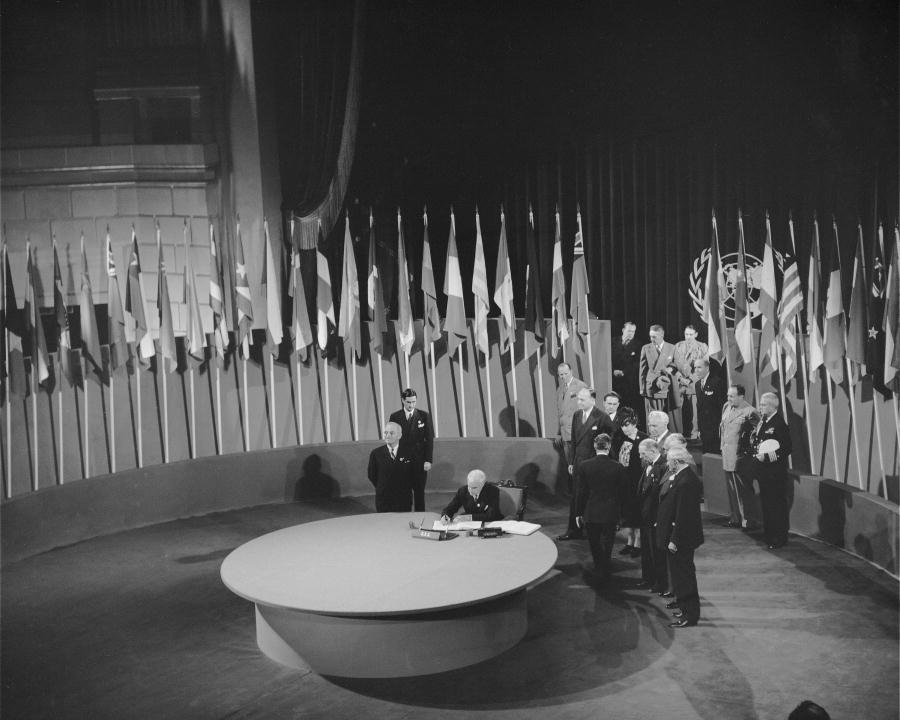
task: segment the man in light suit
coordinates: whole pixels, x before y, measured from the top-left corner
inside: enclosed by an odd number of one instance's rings
[[[729,527],[752,529],[758,525],[757,499],[753,488],[752,477],[743,477],[738,469],[739,451],[742,430],[746,423],[753,421],[751,417],[755,412],[753,407],[744,399],[745,390],[743,386],[735,384],[728,387],[726,403],[722,411],[720,426],[720,448],[725,475],[730,508]]]
[[[650,342],[643,346],[640,357],[639,382],[639,389],[645,400],[645,409],[648,415],[653,409],[671,413],[678,405],[679,394],[673,384],[673,374],[676,369],[674,362],[675,347],[664,340],[664,330],[661,325],[653,324],[649,332]]]
[[[616,461],[609,456],[611,437],[606,433],[601,433],[593,441],[596,456],[580,463],[576,475],[577,489],[576,512],[576,522],[579,528],[583,527],[588,539],[598,582],[605,582],[610,576],[611,552],[626,490],[627,478],[625,469]]]
[[[399,445],[402,431],[397,423],[389,422],[384,427],[383,436],[386,443],[374,449],[370,454],[366,475],[375,488],[375,498],[376,512],[409,512],[412,508],[412,497],[411,486],[412,464],[411,458],[405,455]]]
[[[748,461],[748,472],[758,481],[762,511],[762,520],[765,539],[770,550],[778,549],[787,543],[789,530],[789,511],[788,492],[790,480],[788,474],[787,461],[792,449],[790,433],[786,423],[779,411],[779,400],[775,394],[767,392],[760,397],[759,406],[760,420],[752,435],[751,445],[757,452]],[[769,439],[778,442],[778,448],[769,452],[758,452],[760,444]]]
[[[587,387],[585,383],[573,375],[569,364],[563,362],[558,365],[557,370],[558,383],[556,401],[558,420],[558,434],[555,440],[555,445],[564,454],[566,468],[573,463],[570,454],[571,449],[571,432],[573,416],[578,409],[577,393],[582,389]],[[571,477],[569,476],[569,492],[572,493]]]
[[[415,511],[425,511],[424,491],[428,472],[431,468],[433,457],[433,441],[434,435],[429,413],[416,408],[417,395],[414,389],[408,388],[401,392],[402,409],[391,414],[390,421],[398,424],[401,428],[400,449],[412,462],[412,483]]]
[[[661,488],[656,527],[658,550],[666,554],[677,609],[673,614],[675,618],[670,627],[685,627],[697,625],[700,614],[700,606],[694,561],[694,552],[704,541],[700,503],[701,492],[699,479],[689,464],[690,455],[686,448],[675,447],[668,452],[667,461],[670,473]]]
[[[694,373],[694,362],[701,359],[706,359],[709,353],[707,344],[697,340],[697,330],[691,325],[687,325],[684,329],[684,339],[675,344],[674,361],[676,368],[674,383],[681,397],[682,410],[681,414],[682,432],[688,440],[699,440],[698,412]]]
[[[596,406],[596,392],[590,388],[583,388],[577,392],[578,411],[573,415],[570,455],[572,461],[568,468],[570,476],[574,477],[580,463],[593,457],[595,453],[593,442],[596,436],[605,432],[611,436],[615,431],[615,427],[607,415]],[[570,509],[567,532],[556,539],[562,541],[582,538],[582,532],[575,522],[576,494],[573,493],[570,502]]]

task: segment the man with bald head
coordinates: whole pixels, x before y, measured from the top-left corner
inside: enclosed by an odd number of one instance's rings
[[[449,523],[455,514],[461,510],[463,515],[469,515],[473,521],[491,522],[502,519],[502,514],[500,510],[500,492],[497,486],[486,482],[486,475],[481,469],[474,469],[468,473],[466,485],[459,489],[454,497],[442,512],[442,521]]]
[[[386,443],[378,447],[370,453],[367,476],[375,489],[375,503],[377,512],[410,512],[412,508],[412,485],[413,463],[411,458],[401,450],[399,442],[403,432],[400,425],[394,422],[389,422],[384,427],[383,436]]]

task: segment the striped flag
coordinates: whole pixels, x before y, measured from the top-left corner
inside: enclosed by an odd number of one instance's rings
[[[565,279],[562,260],[560,216],[558,208],[555,215],[555,235],[552,266],[551,322],[552,328],[550,354],[555,357],[569,336],[565,302]]]
[[[94,366],[99,371],[102,367],[102,356],[100,347],[98,327],[92,293],[92,287],[89,275],[88,266],[84,244],[84,235],[81,234],[81,249],[82,271],[79,305],[80,324],[82,344],[81,348],[84,355]]]
[[[786,382],[796,374],[798,365],[797,354],[797,341],[795,331],[796,324],[795,319],[799,317],[802,310],[802,293],[796,257],[786,255],[784,260],[783,283],[782,292],[778,307],[779,323],[779,343],[784,353],[784,361],[783,374]],[[792,219],[789,219],[789,226],[792,242],[794,248],[794,232]]]
[[[533,211],[529,208],[528,221],[526,235],[527,262],[526,273],[525,331],[531,333],[536,344],[543,344],[544,338],[544,316],[541,295],[541,288],[537,247],[534,222]]]
[[[349,215],[346,215],[345,223],[344,248],[342,270],[341,299],[338,331],[338,335],[343,338],[346,356],[349,360],[355,352],[357,358],[361,358],[360,315],[360,304],[358,275],[349,222]]]
[[[589,286],[584,249],[582,222],[579,208],[577,212],[577,219],[578,229],[575,236],[570,303],[570,313],[573,319],[573,331],[581,337],[583,346],[590,332],[588,300]]]
[[[883,326],[885,337],[884,370],[884,385],[896,394],[900,394],[900,230],[895,226],[893,249],[885,292],[885,308]]]
[[[184,345],[188,355],[202,362],[205,358],[205,349],[207,345],[207,339],[203,329],[202,320],[197,289],[197,282],[193,267],[192,249],[185,241],[187,260],[185,270],[184,293],[183,300],[187,310],[187,324]],[[215,268],[210,266],[210,276],[217,272]]]
[[[228,331],[224,301],[224,279],[222,262],[215,237],[214,226],[210,222],[209,229],[210,244],[209,293],[209,303],[213,316],[213,325],[214,345],[218,358],[222,361],[230,343]]]
[[[487,326],[487,322],[490,304],[490,297],[487,282],[487,272],[479,214],[476,206],[476,237],[475,258],[472,282],[472,291],[474,298],[474,325],[475,345],[486,357],[489,352],[489,342]]]
[[[128,351],[125,318],[109,231],[107,227],[106,242],[106,254],[108,301],[108,333],[110,370],[114,371],[128,361]]]
[[[707,339],[709,351],[709,357],[720,362],[725,358],[724,344],[725,336],[725,326],[723,310],[723,299],[726,295],[726,289],[723,284],[724,278],[721,267],[716,216],[713,211],[712,220],[712,237],[705,281],[703,312],[703,318],[707,326]]]
[[[160,354],[163,360],[163,367],[166,368],[166,360],[168,360],[168,373],[177,370],[177,357],[171,309],[166,270],[161,243],[161,232],[157,223],[158,273],[157,307],[159,322],[159,332]]]
[[[71,343],[70,328],[67,309],[65,302],[65,295],[59,263],[55,235],[53,241],[54,269],[54,312],[56,322],[60,370],[71,386],[75,384],[74,370],[70,358]]]
[[[154,343],[150,334],[142,284],[142,274],[136,232],[132,225],[132,246],[126,283],[126,294],[125,311],[131,319],[131,324],[126,324],[126,338],[129,326],[133,328],[134,337],[132,341],[136,344],[137,353],[141,361],[148,361],[156,352]]]
[[[264,217],[264,229],[265,259],[262,291],[266,298],[267,319],[266,324],[266,348],[274,357],[278,356],[283,337],[283,323],[281,301],[281,252],[276,253],[271,241],[267,219]]]
[[[810,379],[813,383],[817,381],[817,371],[824,363],[821,317],[821,306],[822,302],[821,291],[819,233],[817,219],[813,218],[814,234],[808,273],[807,308],[807,325],[809,337],[809,369]]]
[[[398,272],[399,276],[398,293],[398,321],[399,343],[400,348],[406,355],[411,352],[415,337],[413,319],[410,297],[410,279],[406,255],[406,250],[401,215],[398,207],[397,219],[398,225]]]
[[[455,217],[451,207],[450,220],[451,219],[443,291],[447,298],[444,329],[448,335],[448,354],[453,355],[457,347],[466,339],[466,321],[463,294],[463,289],[455,233]]]
[[[290,333],[293,340],[293,351],[297,353],[300,360],[306,362],[308,355],[308,347],[314,342],[310,323],[299,250],[294,240],[294,221],[292,217],[291,223],[292,258],[291,267],[291,276],[289,286],[289,294],[292,298],[292,318]]]
[[[319,243],[317,243],[316,251],[317,267],[317,338],[319,346],[322,352],[326,350],[329,336],[335,323],[335,317],[329,266],[327,259],[319,248]],[[320,222],[319,228],[320,240],[322,231]]]
[[[867,306],[867,289],[865,275],[865,265],[863,243],[862,223],[858,223],[858,239],[853,271],[848,321],[847,348],[847,356],[855,367],[855,376],[852,381],[856,380],[867,373],[866,364],[866,347],[868,334],[867,330],[868,326],[866,314]]]
[[[762,267],[760,290],[758,305],[761,317],[761,335],[760,342],[759,375],[774,374],[778,369],[778,361],[779,347],[777,341],[777,293],[775,273],[775,264],[772,240],[770,220],[767,212],[766,217],[766,236]]]
[[[26,333],[23,313],[18,309],[6,244],[4,242],[2,250],[4,270],[3,316],[4,330],[3,342],[8,342],[7,350],[9,362],[5,372],[8,379],[8,395],[25,397],[28,392],[24,362],[23,342]]]
[[[373,323],[373,345],[377,354],[383,354],[384,334],[387,331],[382,281],[377,259],[377,247],[373,214],[370,207],[370,218],[367,287],[367,302],[369,318]]]
[[[238,218],[236,228],[235,286],[234,285],[237,314],[237,331],[236,344],[241,347],[243,359],[249,358],[249,347],[253,342],[252,330],[253,324],[253,312],[252,299],[244,250],[240,228],[240,222]]]
[[[748,291],[746,271],[744,238],[742,215],[739,210],[738,219],[739,235],[738,262],[733,285],[734,289],[735,324],[735,338],[738,352],[735,364],[736,369],[740,369],[747,363],[751,363],[753,354],[752,321],[749,306]]]
[[[833,219],[833,234],[834,240],[830,263],[829,279],[826,294],[823,342],[824,362],[827,371],[834,382],[840,384],[844,377],[844,358],[846,351],[846,329],[842,293],[841,266],[837,224]]]
[[[439,312],[437,304],[437,296],[428,231],[428,224],[427,211],[423,211],[423,217],[424,229],[422,267],[422,277],[421,281],[424,304],[424,351],[426,355],[430,352],[430,344],[440,339],[442,333]]]
[[[501,351],[506,350],[515,340],[514,294],[505,223],[505,216],[501,207],[500,217],[501,221],[496,270],[494,300],[501,312]]]
[[[25,328],[29,342],[27,348],[30,352],[32,373],[37,373],[33,377],[37,384],[43,384],[49,380],[51,376],[45,335],[36,296],[35,285],[35,272],[34,261],[29,240],[26,244],[27,264],[26,274],[27,280],[25,303]]]

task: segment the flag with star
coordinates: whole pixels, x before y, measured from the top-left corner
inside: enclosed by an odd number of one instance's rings
[[[858,223],[858,239],[856,253],[854,260],[849,311],[847,342],[847,357],[851,362],[854,373],[854,382],[860,377],[867,374],[866,361],[867,320],[866,313],[867,307],[864,252],[862,226]]]
[[[892,393],[884,384],[884,369],[885,337],[882,325],[884,314],[886,279],[886,270],[883,225],[879,224],[873,249],[871,277],[867,295],[867,307],[866,354],[865,363],[867,373],[871,376],[874,388],[880,392],[887,400]]]
[[[243,358],[247,359],[249,355],[249,347],[253,342],[252,332],[253,318],[252,296],[249,284],[248,274],[240,228],[239,218],[236,225],[235,292],[237,315],[237,332],[236,343],[241,349]]]

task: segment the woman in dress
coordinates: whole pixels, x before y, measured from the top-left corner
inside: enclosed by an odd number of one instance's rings
[[[616,418],[620,423],[620,431],[616,436],[610,455],[626,468],[628,483],[627,492],[623,504],[621,526],[625,532],[626,543],[618,554],[640,556],[640,539],[639,530],[641,523],[641,513],[639,489],[643,469],[638,450],[639,443],[649,436],[638,429],[636,413],[630,408],[620,408]]]

